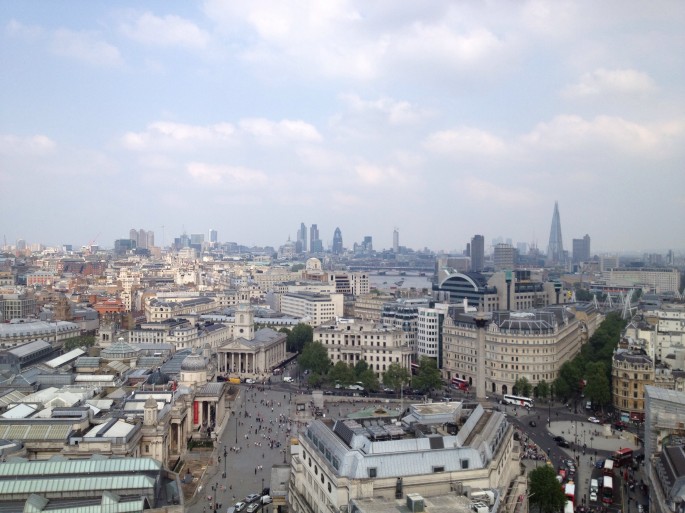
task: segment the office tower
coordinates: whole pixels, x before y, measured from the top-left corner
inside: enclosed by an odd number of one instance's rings
[[[138,244],[138,230],[134,229],[130,229],[129,234],[129,239],[132,240],[136,242],[136,247]]]
[[[298,231],[297,239],[298,241],[301,245],[301,251],[303,252],[307,252],[308,248],[307,239],[307,229],[305,224],[303,223],[302,222]]]
[[[339,255],[343,253],[343,241],[341,231],[339,227],[336,227],[333,237],[332,252],[334,254]]]
[[[484,265],[484,235],[474,235],[471,241],[470,247],[471,265],[471,270],[477,272],[483,271]]]
[[[154,232],[150,230],[148,231],[147,232],[147,246],[145,246],[149,249],[154,247]]]
[[[572,256],[572,262],[575,263],[585,262],[589,261],[591,256],[590,242],[590,238],[587,234],[581,239],[573,239],[572,242],[573,255]]]
[[[561,226],[558,206],[558,202],[555,202],[553,217],[550,231],[550,235],[547,254],[547,259],[548,263],[553,265],[558,264],[565,264],[565,258],[563,246]]]
[[[209,242],[212,243],[217,243],[218,241],[218,231],[210,228],[209,233]]]
[[[500,243],[495,246],[494,251],[494,266],[496,271],[503,270],[510,270],[514,268],[515,258],[515,249],[511,245],[504,243]]]
[[[137,243],[139,248],[147,248],[147,233],[144,229],[140,229],[138,232]]]
[[[398,229],[394,229],[393,234],[393,251],[396,255],[399,251],[399,233]]]
[[[201,245],[204,241],[204,234],[191,234],[190,239],[190,243],[194,245]]]
[[[373,250],[372,236],[364,236],[362,243],[362,251],[367,252],[372,252]]]
[[[323,246],[322,242],[319,237],[319,232],[317,224],[312,224],[310,228],[310,243],[309,247],[311,253],[319,253],[323,252]]]

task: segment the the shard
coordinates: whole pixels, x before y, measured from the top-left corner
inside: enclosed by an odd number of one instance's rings
[[[548,264],[557,265],[565,263],[565,255],[563,247],[562,235],[559,211],[558,206],[558,202],[555,201],[554,211],[551,225],[549,241],[547,253],[547,258]]]

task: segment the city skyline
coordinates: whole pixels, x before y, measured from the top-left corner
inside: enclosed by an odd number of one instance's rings
[[[401,4],[336,1],[306,5],[263,0],[243,5],[210,0],[191,4],[162,2],[106,4],[20,2],[6,5],[0,17],[3,58],[0,129],[0,234],[10,245],[19,239],[54,246],[94,242],[109,248],[135,225],[155,233],[155,243],[167,245],[182,233],[218,232],[219,240],[273,247],[298,238],[297,226],[317,224],[326,249],[339,226],[347,248],[372,235],[374,248],[393,248],[393,228],[398,227],[402,247],[461,252],[476,233],[488,240],[501,236],[547,249],[552,208],[559,201],[565,248],[589,233],[593,253],[685,250],[683,237],[685,140],[684,41],[681,35],[685,12],[679,2],[522,2]]]

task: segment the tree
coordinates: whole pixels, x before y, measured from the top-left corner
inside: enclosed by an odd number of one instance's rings
[[[298,364],[303,368],[321,376],[326,374],[331,366],[331,362],[328,356],[326,348],[319,342],[307,342],[304,347],[301,354],[298,359]]]
[[[604,406],[611,402],[611,395],[610,384],[604,363],[600,361],[589,364],[586,370],[587,383],[584,389],[584,394],[588,400],[597,405]]]
[[[328,374],[328,381],[332,383],[339,383],[344,386],[351,384],[355,381],[355,375],[353,369],[349,365],[342,361],[338,361],[330,370]]]
[[[563,510],[566,500],[564,492],[556,478],[556,472],[551,466],[543,465],[532,470],[528,475],[528,493],[530,505],[538,505],[539,513],[557,513]]]
[[[411,378],[409,371],[398,363],[392,363],[387,368],[383,375],[383,382],[385,386],[397,391],[406,384],[410,382]]]
[[[288,334],[287,347],[287,351],[295,353],[301,353],[306,343],[313,341],[313,328],[305,323],[298,323]]]
[[[538,383],[537,390],[537,396],[542,399],[546,399],[550,394],[550,385],[544,380],[543,380]]]
[[[354,374],[356,379],[360,381],[360,377],[369,369],[369,367],[368,363],[364,360],[360,360],[355,364],[354,369]]]
[[[90,335],[84,335],[66,339],[63,345],[63,351],[70,351],[77,348],[86,347],[90,347],[94,345],[97,337]]]
[[[526,377],[520,377],[515,383],[513,388],[514,388],[516,394],[521,396],[530,397],[532,390],[532,384],[528,381]]]
[[[378,390],[379,386],[379,381],[375,373],[371,368],[368,368],[359,375],[357,380],[360,381],[366,390]]]
[[[305,265],[301,263],[297,264],[292,265],[290,271],[293,272],[297,272],[305,268]]]
[[[419,365],[417,373],[412,382],[414,387],[423,392],[427,392],[436,388],[442,387],[442,379],[435,360],[424,356],[419,359]]]

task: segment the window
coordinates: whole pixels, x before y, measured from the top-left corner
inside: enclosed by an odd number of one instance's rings
[[[432,468],[434,473],[444,472],[445,470],[444,466],[436,466]]]
[[[369,478],[376,478],[377,476],[377,468],[373,467],[374,468],[368,468],[368,472]]]
[[[462,459],[461,461],[460,459],[461,464],[461,468],[464,469],[468,469],[469,467],[469,460],[467,459]]]

